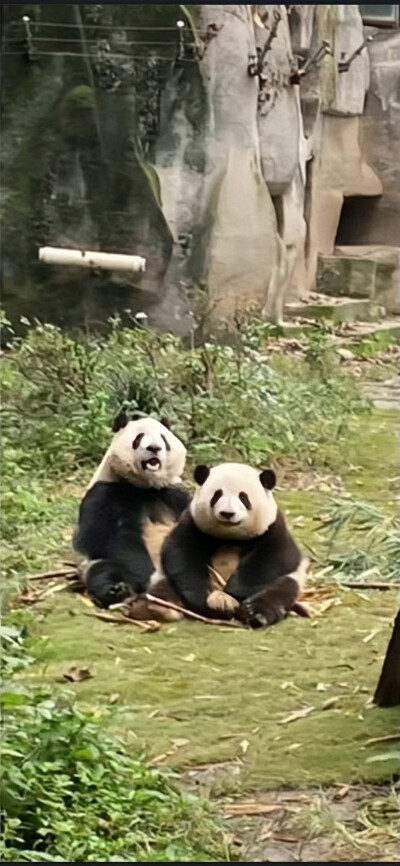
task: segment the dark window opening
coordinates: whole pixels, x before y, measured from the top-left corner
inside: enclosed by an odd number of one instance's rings
[[[344,198],[338,227],[335,240],[335,246],[340,246],[365,245],[382,242],[376,236],[376,226],[380,223],[377,219],[376,209],[381,196],[349,196]]]

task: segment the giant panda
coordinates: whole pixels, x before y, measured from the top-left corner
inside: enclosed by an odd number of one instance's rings
[[[272,491],[276,482],[275,473],[270,469],[260,471],[249,466],[235,463],[225,463],[212,468],[202,464],[196,467],[194,476],[199,488],[178,522],[164,541],[161,553],[162,570],[174,590],[189,609],[204,616],[239,619],[254,628],[272,625],[286,617],[295,603],[305,583],[309,561],[302,554],[287,528],[283,514],[279,511]],[[228,558],[237,555],[237,563],[223,590],[211,590],[209,579],[209,565],[222,555],[223,551]]]
[[[124,409],[114,421],[113,428],[114,435],[110,445],[90,482],[80,505],[78,522],[73,540],[73,547],[79,558],[78,567],[89,594],[99,606],[106,607],[122,601],[129,596],[144,593],[151,585],[151,579],[157,565],[156,554],[167,531],[176,522],[190,501],[190,495],[181,482],[187,452],[182,442],[163,424],[151,417],[129,419]],[[152,538],[151,528],[154,524],[161,528],[156,538]]]

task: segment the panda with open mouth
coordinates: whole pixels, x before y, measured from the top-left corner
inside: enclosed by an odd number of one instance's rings
[[[190,495],[182,484],[181,477],[185,466],[186,450],[182,442],[163,424],[151,417],[139,417],[129,420],[124,409],[114,421],[112,441],[89,485],[80,505],[78,523],[72,544],[80,560],[78,566],[88,592],[99,606],[106,607],[121,602],[129,596],[145,593],[149,586],[155,567],[149,543],[149,528],[160,523],[169,529],[173,526],[190,502]]]
[[[196,467],[194,477],[199,486],[191,502],[163,544],[161,559],[163,573],[185,606],[196,613],[210,617],[239,619],[254,628],[269,626],[285,618],[293,607],[306,581],[309,560],[303,556],[287,527],[283,514],[279,511],[272,491],[276,482],[275,473],[270,469],[261,471],[246,465],[226,463],[212,468],[202,465]],[[228,557],[236,557],[235,565],[223,590],[213,590],[209,578],[209,568],[223,553]]]

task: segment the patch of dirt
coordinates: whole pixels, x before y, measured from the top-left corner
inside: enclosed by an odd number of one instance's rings
[[[223,814],[227,825],[231,843],[240,850],[240,862],[399,862],[397,833],[398,819],[398,802],[389,786],[338,785],[324,790],[284,790],[259,793],[251,798],[226,805]],[[264,806],[265,814],[253,815],[257,808],[262,812]],[[206,773],[213,772],[210,766]]]
[[[340,477],[332,474],[321,473],[314,469],[302,466],[287,459],[281,463],[275,462],[274,467],[277,474],[278,480],[277,490],[288,490],[292,493],[298,491],[312,491],[327,492],[335,494],[343,493],[344,489],[343,483]]]

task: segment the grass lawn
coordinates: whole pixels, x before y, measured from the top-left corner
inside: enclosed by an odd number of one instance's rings
[[[279,626],[264,633],[221,628],[194,623],[183,623],[164,627],[159,633],[141,634],[131,627],[108,625],[85,614],[91,613],[81,599],[58,593],[41,618],[37,660],[29,674],[33,681],[55,685],[70,666],[89,667],[94,678],[70,685],[80,702],[103,713],[109,704],[113,711],[105,723],[122,736],[136,749],[153,759],[166,754],[164,762],[183,769],[193,765],[242,758],[241,788],[250,789],[386,778],[391,768],[387,763],[367,763],[367,758],[382,750],[381,746],[366,747],[366,740],[397,731],[399,711],[367,707],[375,687],[389,636],[395,607],[394,593],[339,593],[338,603],[313,621],[292,617]],[[288,722],[289,715],[312,707],[308,714]]]

